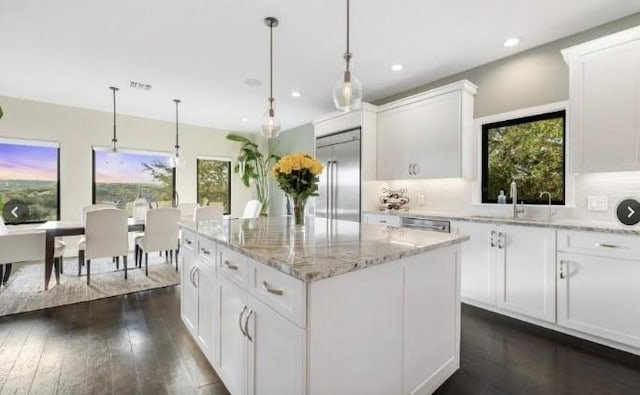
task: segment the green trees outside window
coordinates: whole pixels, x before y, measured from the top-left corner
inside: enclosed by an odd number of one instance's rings
[[[199,206],[214,206],[219,205],[224,207],[224,214],[230,214],[231,188],[231,184],[230,180],[231,174],[231,164],[230,160],[218,159],[197,158],[197,197]]]
[[[511,181],[516,181],[518,188],[518,200],[528,204],[547,204],[547,197],[540,198],[540,191],[546,191],[551,194],[552,204],[562,205],[565,201],[565,110],[551,113],[482,125],[482,203],[496,203],[500,190],[504,190],[510,203],[509,194]]]

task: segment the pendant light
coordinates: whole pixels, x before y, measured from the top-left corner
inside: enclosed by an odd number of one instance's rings
[[[360,108],[362,103],[362,88],[361,83],[357,77],[351,72],[351,66],[352,54],[350,51],[350,1],[347,0],[347,19],[346,52],[344,53],[344,57],[346,64],[346,68],[343,76],[339,79],[334,87],[333,94],[334,103],[337,109],[344,112],[355,110]]]
[[[123,165],[123,159],[118,150],[117,145],[118,139],[117,141],[116,118],[116,93],[120,89],[112,86],[108,88],[112,91],[113,99],[113,132],[112,143],[111,147],[107,152],[105,156],[105,160],[106,164],[114,166]]]
[[[170,166],[173,168],[184,167],[186,163],[184,159],[180,156],[179,152],[180,148],[179,141],[179,129],[178,106],[182,101],[178,99],[174,99],[176,111],[176,125],[175,144],[174,149],[175,147],[175,155],[170,158]]]
[[[269,108],[265,113],[262,120],[261,129],[262,135],[267,138],[276,138],[281,128],[281,124],[279,119],[275,117],[275,114],[273,104],[274,100],[273,93],[273,28],[278,26],[279,22],[275,17],[266,17],[264,23],[269,27],[270,33],[270,85]]]

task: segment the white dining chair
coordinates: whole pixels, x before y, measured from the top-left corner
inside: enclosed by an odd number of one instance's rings
[[[10,232],[4,223],[3,219],[0,216],[0,284],[6,284],[11,273],[13,263],[36,261],[44,261],[45,239],[45,231],[25,229],[22,230]],[[57,273],[64,255],[65,245],[63,242],[56,240],[54,251],[54,262]]]
[[[180,203],[177,208],[180,210],[181,216],[181,221],[188,222],[193,221],[194,217],[194,214],[195,210],[200,206],[196,203]]]
[[[209,221],[222,221],[224,212],[224,208],[221,206],[207,206],[203,207],[199,207],[195,209],[193,220],[196,222]]]
[[[262,208],[262,203],[258,200],[253,199],[255,200],[250,200],[245,206],[242,218],[248,219],[253,218],[258,218],[260,214],[260,212]]]
[[[145,267],[145,275],[148,275],[148,252],[156,252],[169,251],[172,262],[175,255],[176,272],[178,269],[178,261],[177,257],[179,224],[180,218],[180,210],[176,208],[157,208],[159,209],[148,210],[146,218],[144,235],[136,238],[135,240],[137,251],[138,266],[141,267],[142,263],[142,256],[144,253]]]
[[[85,248],[79,251],[79,261],[86,261],[87,275],[87,284],[90,284],[90,268],[91,260],[96,258],[111,257],[118,257],[122,256],[124,267],[124,276],[126,280],[128,276],[127,270],[128,242],[128,215],[126,211],[120,209],[110,208],[90,211],[86,212],[85,239]],[[78,274],[81,275],[81,265],[78,266]]]
[[[108,204],[94,204],[92,205],[83,207],[81,215],[82,221],[83,226],[86,227],[86,217],[88,212],[97,210],[106,209],[112,209],[116,207]],[[79,252],[85,249],[86,240],[84,236],[78,241],[77,246],[78,252]],[[80,258],[80,255],[78,255],[78,263],[79,267],[85,265],[84,260]],[[116,262],[117,267],[115,268],[119,269],[119,259],[113,257],[113,261]],[[79,272],[80,274],[80,267]]]

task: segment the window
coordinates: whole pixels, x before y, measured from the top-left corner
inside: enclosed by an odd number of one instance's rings
[[[59,144],[33,141],[11,140],[0,139],[0,206],[5,223],[12,224],[44,222],[50,220],[59,220]]]
[[[145,197],[152,207],[171,207],[175,188],[175,170],[169,166],[170,154],[146,151],[139,151],[119,150],[117,160],[108,162],[110,153],[105,148],[93,148],[93,204],[111,204],[119,208],[124,209],[132,216],[134,200],[141,194]]]
[[[548,196],[540,197],[542,190],[551,193],[552,204],[563,205],[565,201],[565,134],[566,114],[564,110],[555,112],[483,125],[482,130],[482,203],[497,203],[497,197],[502,189],[509,200],[510,183],[516,181],[518,188],[518,200],[528,204],[548,204]]]
[[[197,158],[197,194],[198,204],[202,206],[210,206],[219,205],[224,207],[225,214],[230,214],[231,190],[231,161],[223,159]]]

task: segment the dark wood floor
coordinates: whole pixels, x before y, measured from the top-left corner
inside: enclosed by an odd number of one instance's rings
[[[0,395],[20,393],[53,394],[228,394],[224,386],[186,331],[179,317],[179,287],[174,287],[0,318]],[[461,369],[436,392],[440,395],[448,394],[640,394],[640,358],[602,348],[463,305]]]
[[[179,287],[162,289],[0,318],[0,394],[30,393],[35,394],[204,394],[228,394],[224,386],[186,331],[179,317],[180,302]]]
[[[478,394],[494,395],[507,394],[565,394],[570,395],[640,394],[640,358],[587,342],[469,306],[462,305],[461,368],[435,393],[439,395]]]

